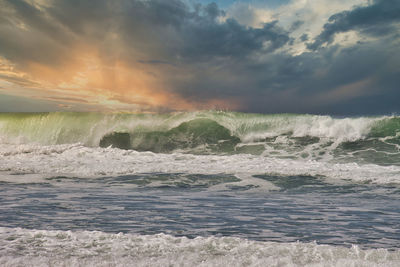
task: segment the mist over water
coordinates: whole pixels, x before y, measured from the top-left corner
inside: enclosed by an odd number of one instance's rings
[[[400,118],[395,116],[336,118],[328,116],[284,114],[272,115],[209,111],[185,113],[159,114],[56,113],[24,114],[0,114],[0,236],[0,264],[7,266],[38,266],[59,265],[106,266],[147,265],[151,263],[160,266],[171,264],[210,266],[229,264],[236,266],[252,265],[337,266],[349,265],[399,266],[400,219]]]

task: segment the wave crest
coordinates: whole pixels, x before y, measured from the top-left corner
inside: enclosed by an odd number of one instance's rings
[[[369,163],[377,162],[385,164],[385,160],[390,158],[389,162],[400,163],[400,117],[384,117],[335,118],[328,116],[281,114],[270,115],[229,112],[200,111],[165,114],[121,114],[87,113],[0,114],[0,144],[29,144],[52,145],[80,143],[90,147],[113,147],[143,151],[164,152],[181,151],[189,153],[247,153],[267,156],[301,158],[318,160],[335,158],[340,161],[344,158]]]

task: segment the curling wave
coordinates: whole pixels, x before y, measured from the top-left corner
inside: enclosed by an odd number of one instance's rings
[[[400,118],[395,116],[344,118],[335,118],[327,116],[284,114],[269,115],[210,111],[163,114],[128,114],[86,113],[0,113],[0,144],[27,144],[54,145],[79,143],[89,147],[109,147],[167,153],[178,151],[188,153],[225,154],[246,153],[271,157],[322,160],[333,160],[341,162],[374,163],[382,165],[400,165]]]

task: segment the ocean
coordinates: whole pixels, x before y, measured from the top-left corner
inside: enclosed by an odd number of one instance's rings
[[[290,114],[253,114],[217,111],[199,111],[156,114],[55,112],[51,113],[0,113],[0,266],[9,266],[400,266],[400,116],[342,117]]]

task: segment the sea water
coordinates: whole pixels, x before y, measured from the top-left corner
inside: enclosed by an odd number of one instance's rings
[[[340,118],[325,116],[284,114],[272,115],[204,111],[186,113],[156,114],[48,113],[24,114],[0,113],[0,266],[225,266],[400,266],[400,118],[395,116]]]

